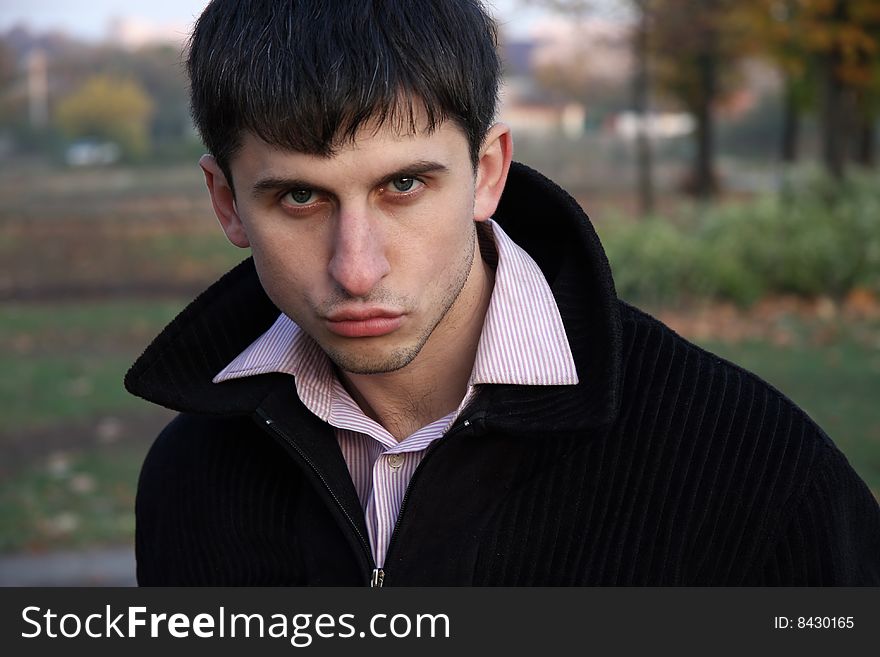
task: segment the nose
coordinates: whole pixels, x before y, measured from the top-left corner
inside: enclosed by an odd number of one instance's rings
[[[366,297],[390,271],[390,265],[386,256],[384,238],[375,218],[371,216],[368,207],[355,212],[341,209],[337,217],[332,254],[328,267],[330,275],[343,290],[353,297]]]

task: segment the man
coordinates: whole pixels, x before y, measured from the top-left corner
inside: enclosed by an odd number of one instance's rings
[[[137,501],[138,582],[155,585],[855,585],[880,583],[880,515],[876,502],[829,439],[800,409],[756,377],[686,342],[651,317],[617,300],[606,258],[586,216],[567,194],[539,174],[514,163],[509,128],[493,122],[499,73],[493,25],[476,0],[393,1],[214,0],[197,22],[188,54],[194,117],[210,153],[200,161],[216,215],[230,241],[253,255],[200,296],[150,346],[125,378],[131,392],[182,412],[157,439],[143,467]]]

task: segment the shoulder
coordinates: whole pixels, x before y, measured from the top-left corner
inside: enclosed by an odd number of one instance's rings
[[[679,426],[715,443],[737,448],[736,457],[743,459],[742,449],[749,449],[752,459],[759,456],[781,463],[793,462],[804,475],[838,450],[824,430],[799,406],[778,389],[752,372],[688,341],[654,317],[631,305],[621,302],[621,316],[623,340],[623,369],[625,401],[660,404],[666,409],[675,409],[678,415],[670,418],[670,427]]]
[[[258,431],[255,422],[247,416],[219,417],[198,414],[180,413],[159,434],[149,451],[145,460],[145,468],[179,469],[191,466],[193,462],[205,460],[222,452],[237,451],[244,445],[251,443],[247,438]]]
[[[777,422],[769,422],[768,412],[774,417],[780,414],[786,415],[786,422],[796,424],[803,429],[804,438],[826,447],[834,447],[829,438],[808,414],[781,391],[752,372],[689,341],[649,314],[625,302],[620,302],[620,309],[623,340],[623,363],[624,375],[641,381],[663,379],[660,389],[664,394],[690,392],[694,393],[694,401],[704,401],[712,410],[736,413],[762,413],[761,428],[765,431],[780,431],[783,427]]]
[[[217,417],[183,414],[173,420],[156,439],[146,458],[139,478],[136,502],[136,548],[138,581],[140,585],[178,585],[235,584],[250,581],[251,567],[259,571],[262,557],[276,545],[266,537],[279,533],[285,536],[287,545],[292,545],[289,522],[272,517],[272,510],[292,508],[303,479],[275,441],[249,417]],[[230,555],[252,554],[253,560],[230,566]]]
[[[705,541],[719,557],[709,570],[703,563],[697,571],[708,581],[725,571],[736,582],[820,584],[877,581],[880,565],[880,509],[869,490],[828,435],[807,413],[780,391],[751,372],[687,341],[654,317],[628,304],[621,303],[622,349],[622,400],[617,429],[623,440],[658,446],[650,452],[669,466],[672,481],[683,481],[680,495],[704,516],[692,522],[696,541]]]
[[[182,498],[209,498],[222,489],[228,491],[240,482],[249,482],[255,472],[264,473],[266,477],[291,478],[290,460],[285,458],[279,445],[248,416],[218,417],[190,414],[180,414],[161,432],[150,449],[143,464],[138,484],[137,505],[139,513],[146,513],[148,509],[165,510]]]

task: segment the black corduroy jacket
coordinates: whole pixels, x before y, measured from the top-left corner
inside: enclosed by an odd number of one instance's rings
[[[581,380],[577,386],[484,385],[450,430],[430,448],[410,482],[384,566],[385,585],[880,585],[880,508],[834,444],[802,410],[757,377],[687,342],[655,319],[617,299],[605,254],[586,216],[567,194],[535,171],[514,164],[495,220],[538,262],[557,300]],[[264,293],[249,259],[202,294],[156,339],[126,375],[129,391],[182,413],[159,436],[142,467],[137,500],[137,566],[140,585],[367,585],[374,572],[362,510],[332,428],[309,412],[298,399],[291,376],[271,373],[213,385],[211,378],[271,325],[279,313]]]

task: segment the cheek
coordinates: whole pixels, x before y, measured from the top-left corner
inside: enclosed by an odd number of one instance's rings
[[[455,209],[455,215],[443,218],[443,234],[436,237],[430,246],[438,258],[443,260],[447,266],[457,268],[463,260],[469,260],[473,250],[475,235],[475,225],[473,217],[473,203],[461,203]]]
[[[473,208],[473,198],[457,196],[450,198],[440,198],[435,201],[411,223],[412,229],[409,235],[412,246],[410,250],[416,253],[421,262],[434,264],[458,260],[461,253],[468,250],[472,244],[472,233],[474,229]]]
[[[272,301],[288,315],[300,314],[298,310],[308,305],[314,295],[319,273],[314,250],[310,252],[297,248],[293,245],[280,240],[274,240],[267,245],[259,241],[251,246],[256,268],[261,284]]]
[[[418,244],[402,254],[403,262],[402,269],[403,275],[398,278],[405,286],[418,286],[424,297],[422,301],[428,303],[439,294],[445,294],[449,287],[458,285],[467,274],[474,256],[474,225],[472,221],[463,223],[451,222],[441,231],[425,232]]]

